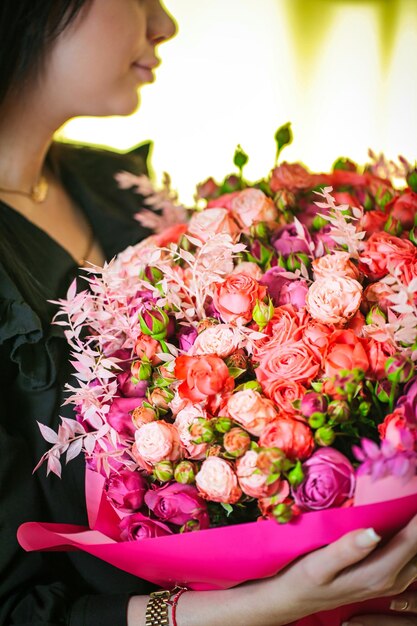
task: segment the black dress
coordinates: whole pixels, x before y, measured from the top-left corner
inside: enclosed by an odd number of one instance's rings
[[[60,328],[42,320],[23,294],[23,287],[16,278],[18,263],[25,271],[26,284],[34,285],[46,300],[64,297],[69,285],[77,274],[77,268],[71,256],[44,232],[5,204],[0,202],[0,237],[13,253],[0,260],[0,625],[39,626],[67,625],[74,626],[125,626],[128,599],[133,594],[149,593],[150,585],[83,553],[25,553],[16,542],[16,530],[24,521],[36,521],[87,524],[84,497],[84,463],[81,455],[64,468],[62,480],[52,475],[47,478],[44,466],[32,476],[32,470],[48,445],[41,437],[36,421],[40,421],[56,430],[60,415],[71,415],[71,408],[61,409],[63,386],[70,376],[68,349]],[[149,232],[131,217],[140,205],[140,198],[129,191],[120,191],[113,178],[116,171],[127,170],[133,173],[144,173],[148,148],[140,148],[126,155],[84,148],[54,144],[50,153],[51,161],[60,172],[65,187],[85,213],[107,258],[112,258],[117,252],[147,236]],[[48,304],[47,318],[51,319],[55,309]]]

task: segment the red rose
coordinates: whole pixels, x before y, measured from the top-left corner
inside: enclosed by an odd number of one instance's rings
[[[310,428],[306,423],[290,418],[278,418],[267,425],[259,440],[259,446],[269,448],[278,448],[284,452],[286,456],[292,459],[305,459],[310,456],[314,448],[314,440],[312,432]]]
[[[406,190],[403,194],[391,201],[386,207],[388,211],[390,211],[392,217],[399,221],[405,230],[410,230],[414,225],[414,220],[417,213],[417,193],[411,190]]]

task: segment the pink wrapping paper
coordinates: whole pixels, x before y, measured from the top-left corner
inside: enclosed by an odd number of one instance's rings
[[[406,524],[417,512],[417,489],[410,495],[392,500],[348,508],[334,509],[304,514],[294,522],[282,526],[271,520],[148,539],[137,542],[116,542],[119,518],[102,493],[103,477],[88,471],[86,489],[90,528],[78,526],[29,522],[22,525],[18,532],[19,543],[26,550],[82,550],[125,571],[163,587],[185,584],[196,590],[222,589],[229,588],[248,580],[272,576],[289,563],[300,556],[334,541],[349,531],[360,528],[372,527],[386,539]],[[359,612],[385,612],[390,601],[384,599],[346,607],[306,618],[297,622],[297,626],[337,626]],[[391,478],[386,485],[392,495]],[[381,484],[380,497],[387,496]],[[395,493],[402,493],[398,484]]]

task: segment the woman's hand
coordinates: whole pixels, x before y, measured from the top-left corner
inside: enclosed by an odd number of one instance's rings
[[[342,626],[417,626],[417,592],[410,591],[399,596],[393,599],[390,608],[395,612],[391,615],[360,615],[352,617],[350,621],[343,624]]]

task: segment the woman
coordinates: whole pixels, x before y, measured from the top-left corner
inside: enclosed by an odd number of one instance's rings
[[[54,308],[46,302],[64,295],[79,266],[88,261],[99,263],[148,234],[132,219],[138,199],[116,189],[112,174],[121,169],[143,172],[146,149],[122,157],[103,152],[83,150],[52,144],[53,133],[68,119],[77,115],[126,115],[138,106],[137,88],[154,79],[157,46],[174,35],[174,23],[157,0],[2,0],[0,7],[1,52],[0,57],[0,385],[0,624],[89,626],[98,623],[104,626],[143,626],[152,586],[82,554],[25,554],[16,543],[17,526],[28,519],[84,524],[83,461],[76,461],[66,468],[62,482],[39,471],[34,477],[30,472],[43,451],[36,419],[56,428],[62,399],[62,388],[69,376],[68,349],[59,328],[50,324]],[[214,592],[188,592],[181,597],[176,616],[179,626],[229,624],[275,626],[286,624],[308,614],[363,599],[404,592],[417,575],[417,567],[412,560],[417,554],[417,517],[386,546],[376,551],[379,539],[371,529],[352,532],[339,541],[304,558],[271,579],[250,583],[233,590]],[[357,621],[382,626],[413,624],[410,618],[368,616]],[[407,592],[396,601],[412,610],[416,605],[414,594]]]

